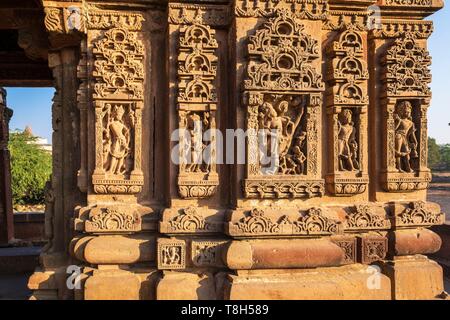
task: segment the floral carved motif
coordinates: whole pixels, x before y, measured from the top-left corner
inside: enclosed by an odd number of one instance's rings
[[[345,223],[345,231],[355,231],[385,229],[389,229],[391,225],[389,220],[382,216],[375,213],[373,207],[367,204],[363,204],[359,205],[356,205],[352,211],[347,215]]]
[[[322,210],[318,208],[311,208],[305,213],[300,215],[296,220],[292,220],[287,216],[282,216],[276,219],[266,216],[263,210],[255,208],[245,214],[245,217],[238,221],[229,223],[228,228],[228,234],[235,237],[269,236],[273,236],[277,235],[282,236],[321,236],[334,234],[340,232],[340,226],[338,221],[326,217],[322,214]]]
[[[407,208],[399,215],[393,218],[393,224],[397,227],[420,226],[426,226],[439,225],[445,223],[445,214],[439,211],[430,210],[425,202],[421,201],[416,202],[412,202],[409,204],[409,208]]]
[[[212,221],[209,219],[205,219],[198,211],[195,207],[187,207],[189,208],[181,209],[177,215],[171,218],[170,220],[161,222],[160,231],[166,233],[172,234],[185,233],[203,233],[220,232],[222,229],[222,222]]]
[[[214,158],[216,153],[216,139],[215,135],[216,123],[217,98],[216,89],[217,60],[216,52],[218,48],[218,44],[215,38],[215,31],[206,25],[195,23],[190,26],[180,26],[178,64],[178,97],[177,95],[180,136],[180,160],[178,180],[178,190],[181,198],[206,198],[212,196],[215,192],[219,182]]]
[[[365,264],[371,264],[374,262],[384,260],[386,256],[387,252],[387,247],[388,243],[387,238],[383,237],[373,237],[365,236],[359,239],[360,245],[359,262]]]
[[[106,233],[135,232],[141,230],[141,221],[140,217],[137,213],[133,212],[128,212],[122,209],[108,208],[95,208],[90,211],[89,215],[89,219],[85,221],[85,231],[95,233]]]
[[[93,54],[95,59],[93,72],[94,84],[94,91],[93,95],[95,108],[96,160],[96,165],[93,177],[94,192],[104,194],[115,194],[138,193],[142,190],[143,176],[141,168],[141,143],[144,71],[143,63],[144,47],[136,32],[133,32],[122,27],[107,29],[98,41],[94,43]]]
[[[247,178],[244,182],[244,192],[247,198],[293,198],[320,196],[323,194],[323,182],[318,174],[319,156],[320,107],[324,88],[321,74],[315,64],[321,55],[319,42],[306,32],[305,26],[297,22],[293,14],[289,10],[281,9],[249,39],[248,50],[247,78],[244,82],[244,103],[247,107],[247,127],[248,131],[247,149]]]
[[[351,264],[356,263],[357,255],[357,241],[355,237],[348,238],[338,237],[340,238],[332,239],[332,241],[342,249],[345,255],[345,258],[343,262],[345,264]]]

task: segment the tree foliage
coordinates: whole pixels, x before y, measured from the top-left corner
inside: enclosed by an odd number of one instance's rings
[[[40,204],[44,203],[44,193],[45,183],[49,180],[52,170],[52,158],[51,154],[43,150],[35,143],[37,138],[22,132],[13,132],[10,134],[9,147],[11,158],[11,165],[12,185],[13,201],[14,205],[33,204]]]
[[[429,137],[428,140],[428,164],[430,168],[434,168],[440,165],[441,161],[441,159],[440,146],[437,144],[435,139]]]
[[[450,144],[445,144],[439,145],[434,138],[428,138],[428,164],[431,169],[437,171],[450,171]]]

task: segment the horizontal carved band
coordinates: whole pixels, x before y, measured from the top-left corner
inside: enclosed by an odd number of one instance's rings
[[[289,181],[274,181],[245,179],[244,184],[245,198],[290,198],[319,197],[324,195],[324,184],[323,180],[311,181],[303,181],[299,180]]]

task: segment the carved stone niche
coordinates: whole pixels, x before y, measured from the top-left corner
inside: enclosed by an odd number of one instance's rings
[[[243,210],[238,210],[233,212],[228,223],[225,227],[225,233],[234,238],[250,238],[255,237],[259,238],[300,237],[318,237],[329,236],[342,233],[342,225],[340,221],[333,217],[325,209],[319,208],[311,208],[307,210],[294,212],[291,210],[263,210],[256,208],[247,211]]]
[[[158,238],[157,263],[158,269],[163,270],[182,269],[186,268],[187,253],[185,240],[172,239],[164,238]]]
[[[429,86],[431,79],[430,69],[431,61],[428,51],[420,46],[419,41],[414,33],[405,33],[403,37],[396,39],[382,60],[384,70],[383,83],[385,87],[385,96],[383,100],[384,126],[384,149],[383,172],[381,178],[384,190],[390,192],[406,192],[427,189],[431,180],[430,170],[427,166],[428,147],[427,142],[428,137],[427,130],[427,111],[430,103],[431,93]]]
[[[245,198],[296,198],[320,196],[324,195],[324,182],[321,178],[320,165],[321,148],[320,144],[322,92],[325,88],[317,62],[321,57],[320,42],[307,33],[305,26],[299,23],[289,10],[275,10],[274,17],[269,19],[249,40],[248,49],[249,60],[247,67],[247,78],[244,83],[244,104],[247,109],[247,153],[246,178],[243,184]]]
[[[219,181],[215,163],[216,151],[216,124],[217,98],[216,91],[217,55],[218,44],[215,38],[215,31],[206,25],[195,23],[194,24],[180,27],[178,66],[178,110],[180,139],[179,148],[179,160],[178,191],[181,198],[206,198],[215,194]]]
[[[369,74],[367,69],[366,46],[366,35],[358,31],[351,24],[344,28],[326,50],[330,61],[328,67],[326,77],[328,86],[326,100],[329,128],[329,150],[331,150],[329,158],[329,173],[326,178],[328,191],[337,196],[349,196],[366,192],[369,179],[368,175],[367,146],[367,111],[369,99],[367,89]]]
[[[121,194],[140,193],[144,181],[143,173],[141,169],[141,148],[144,70],[143,63],[144,48],[141,40],[137,38],[137,33],[122,27],[114,27],[107,30],[94,44],[93,50],[94,62],[93,74],[94,82],[93,95],[95,110],[95,168],[92,178],[95,193],[104,194]]]

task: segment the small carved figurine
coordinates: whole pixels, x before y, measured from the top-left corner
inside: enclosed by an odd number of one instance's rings
[[[398,105],[396,114],[395,129],[395,148],[396,166],[399,171],[411,173],[415,171],[411,167],[411,158],[418,158],[417,149],[418,142],[415,134],[416,130],[411,114],[412,110],[412,106],[410,102],[404,101]]]

